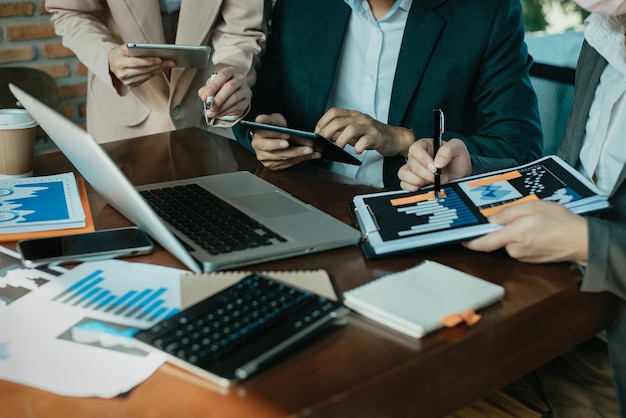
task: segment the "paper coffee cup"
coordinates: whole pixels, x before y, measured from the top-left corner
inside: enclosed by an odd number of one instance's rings
[[[27,111],[23,109],[0,109],[0,178],[9,178],[26,177],[32,175],[34,162],[35,135],[37,123]]]

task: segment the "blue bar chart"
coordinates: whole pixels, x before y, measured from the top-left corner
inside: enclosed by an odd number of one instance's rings
[[[131,288],[125,289],[116,289],[110,286],[102,270],[95,270],[57,295],[51,300],[64,304],[100,313],[109,314],[128,319],[150,322],[164,319],[179,312],[178,308],[168,306],[167,300],[164,296],[168,289],[163,287],[136,289]]]

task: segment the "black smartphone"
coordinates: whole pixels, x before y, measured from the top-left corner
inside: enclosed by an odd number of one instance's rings
[[[312,140],[313,144],[313,149],[321,154],[322,158],[329,160],[356,165],[362,165],[361,161],[359,160],[342,148],[338,146],[333,142],[315,133],[295,129],[243,120],[238,123],[252,131],[258,129],[262,129],[291,135],[290,143],[291,142],[297,145],[303,145],[298,139],[302,139]]]
[[[153,251],[153,243],[145,232],[136,227],[126,227],[78,234],[21,240],[17,244],[17,249],[21,257],[22,264],[27,267],[32,268],[53,263],[61,264],[62,263],[77,262],[125,256],[133,256],[147,254]]]

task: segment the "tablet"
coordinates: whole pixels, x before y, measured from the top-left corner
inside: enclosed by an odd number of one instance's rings
[[[157,58],[172,60],[176,62],[177,67],[198,68],[203,68],[208,67],[211,49],[210,46],[180,45],[168,44],[155,44],[127,43],[129,55],[135,57],[159,57]]]
[[[259,129],[263,129],[291,135],[290,142],[298,145],[302,145],[301,139],[313,140],[313,149],[321,154],[322,158],[329,160],[356,165],[362,165],[361,161],[333,142],[317,134],[310,132],[289,128],[273,125],[264,124],[245,120],[243,120],[238,123],[252,131]]]

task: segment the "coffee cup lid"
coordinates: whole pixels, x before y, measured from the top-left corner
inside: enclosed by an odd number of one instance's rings
[[[34,127],[38,125],[38,123],[32,117],[27,110],[23,109],[0,109],[0,130],[7,130],[22,129]]]

